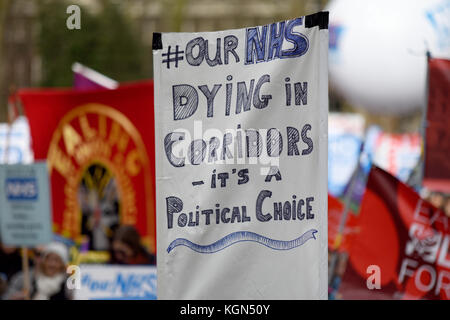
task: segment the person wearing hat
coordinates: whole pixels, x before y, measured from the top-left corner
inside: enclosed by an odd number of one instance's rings
[[[65,245],[58,242],[51,242],[43,248],[39,262],[34,268],[30,269],[30,298],[34,300],[67,300],[73,297],[66,285],[67,276],[66,271],[66,267],[69,261],[69,254]],[[23,273],[19,272],[12,278],[8,289],[2,299],[16,300],[24,298],[23,289],[24,277]]]
[[[111,246],[111,254],[110,263],[113,264],[142,265],[156,265],[156,256],[148,252],[145,247],[141,243],[141,239],[139,233],[134,226],[128,225],[122,225],[114,233]]]

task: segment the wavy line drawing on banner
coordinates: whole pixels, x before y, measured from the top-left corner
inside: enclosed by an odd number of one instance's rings
[[[243,231],[233,232],[211,244],[207,245],[200,245],[192,242],[184,238],[178,238],[171,242],[167,249],[168,254],[169,253],[178,246],[185,246],[196,252],[206,254],[214,253],[222,250],[230,246],[240,242],[249,241],[258,243],[274,250],[289,250],[301,246],[309,240],[312,239],[316,239],[315,233],[319,232],[315,229],[310,229],[297,238],[289,241],[277,240],[269,238],[253,232]]]

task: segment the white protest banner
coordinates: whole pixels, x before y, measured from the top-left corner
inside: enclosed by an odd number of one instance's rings
[[[263,26],[216,32],[194,33],[155,33],[153,41],[155,96],[156,182],[158,278],[158,299],[327,299],[327,128],[328,94],[327,60],[328,50],[328,12],[321,13]]]
[[[78,279],[74,278],[68,280],[80,286],[74,290],[74,298],[77,300],[156,300],[156,294],[157,277],[155,266],[139,266],[117,265],[80,265],[80,269],[71,277],[78,277]]]
[[[51,220],[50,193],[47,164],[44,162],[30,164],[0,165],[0,230],[1,240],[4,245],[30,247],[48,243],[52,240]]]

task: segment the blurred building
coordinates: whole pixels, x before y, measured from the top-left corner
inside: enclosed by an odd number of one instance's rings
[[[0,0],[0,122],[5,122],[7,119],[7,110],[6,103],[9,92],[19,87],[25,87],[39,82],[39,55],[35,49],[33,40],[36,35],[36,2],[25,0]]]
[[[225,1],[217,0],[70,0],[67,4],[78,4],[82,7],[81,20],[82,29],[73,32],[89,33],[88,29],[83,29],[83,9],[94,15],[100,12],[104,4],[108,2],[113,3],[126,18],[136,31],[139,40],[144,48],[144,54],[148,53],[148,59],[144,59],[142,67],[147,78],[152,78],[152,61],[151,48],[153,32],[186,32],[209,31],[240,28],[252,25],[261,25],[312,13],[324,8],[329,0],[287,0],[283,1],[271,0],[229,0]],[[10,91],[15,88],[38,86],[42,85],[42,64],[37,44],[39,36],[39,10],[43,3],[54,1],[60,2],[64,0],[0,0],[0,122],[5,122],[7,118],[7,98]],[[363,115],[368,120],[366,124],[374,123],[379,125],[387,131],[415,131],[420,124],[421,116],[417,113],[408,117],[374,116],[367,113]],[[331,92],[330,97],[330,110],[337,111],[354,111],[352,107]],[[68,16],[66,12],[60,12],[63,17]],[[65,29],[65,24],[60,27]]]
[[[209,31],[238,28],[253,25],[260,25],[311,13],[321,10],[326,4],[328,0],[288,0],[284,1],[268,0],[230,0],[226,1],[216,0],[129,0],[125,1],[111,0],[70,0],[68,4],[76,4],[94,14],[100,11],[104,2],[112,2],[127,16],[139,34],[139,38],[148,53],[148,66],[143,68],[150,71],[148,77],[151,78],[152,63],[151,46],[153,32],[178,32]],[[40,86],[42,66],[37,46],[39,27],[38,11],[41,4],[53,0],[0,0],[0,123],[7,120],[6,102],[9,91],[15,88],[34,86]],[[80,18],[83,27],[83,11]],[[82,28],[79,32],[90,32]],[[60,14],[66,16],[66,12]]]

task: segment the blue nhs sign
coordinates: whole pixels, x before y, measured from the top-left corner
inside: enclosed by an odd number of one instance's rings
[[[34,201],[38,199],[38,185],[36,177],[28,177],[24,178],[20,178],[7,178],[5,182],[5,186],[6,196],[9,201]]]

